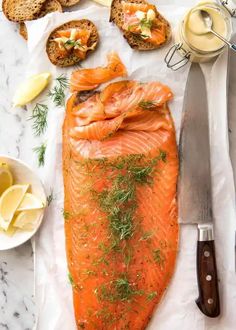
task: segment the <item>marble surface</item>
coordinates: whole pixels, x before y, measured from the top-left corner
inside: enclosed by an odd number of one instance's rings
[[[24,74],[27,63],[27,49],[25,41],[18,35],[18,29],[16,24],[8,22],[1,11],[0,16],[0,40],[5,41],[0,43],[0,154],[6,154],[15,157],[21,158],[21,150],[22,140],[26,123],[26,112],[22,109],[13,110],[11,106],[11,102],[14,91]],[[33,295],[33,263],[31,242],[29,242],[16,249],[4,252],[0,252],[0,330],[31,330],[35,321]],[[31,156],[31,151],[27,154]]]

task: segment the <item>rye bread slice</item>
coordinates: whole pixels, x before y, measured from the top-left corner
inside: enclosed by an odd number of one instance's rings
[[[132,33],[128,31],[124,31],[122,28],[124,22],[123,18],[122,3],[123,0],[113,0],[111,6],[110,18],[110,22],[114,22],[120,29],[123,33],[124,38],[126,39],[129,44],[131,48],[143,51],[146,50],[150,50],[157,49],[161,47],[167,43],[171,38],[171,28],[169,22],[155,9],[156,16],[159,21],[164,23],[166,26],[166,37],[164,42],[158,45],[155,45],[142,39],[139,35]],[[144,0],[130,0],[126,2],[141,4],[147,4],[148,2]]]
[[[64,67],[71,66],[76,64],[82,60],[72,52],[67,57],[63,59],[61,59],[58,53],[58,47],[56,43],[52,40],[56,37],[56,32],[60,30],[65,30],[73,28],[78,28],[85,29],[90,31],[90,38],[89,38],[87,46],[90,47],[95,44],[95,48],[96,47],[99,41],[99,37],[97,29],[93,22],[90,22],[92,21],[85,19],[81,19],[83,20],[76,20],[68,22],[58,27],[54,30],[51,33],[47,41],[46,48],[47,53],[50,60],[53,64],[57,66]],[[93,50],[88,50],[87,54],[86,55],[91,52]]]
[[[26,20],[32,20],[38,17],[41,10],[46,0],[3,0],[2,4],[2,8],[5,15],[10,21],[18,22],[22,22]]]
[[[62,7],[60,3],[56,0],[47,0],[47,2],[43,5],[42,9],[39,14],[38,18],[44,17],[45,16],[49,13],[57,11],[62,12]],[[22,22],[21,24],[20,22],[19,31],[20,35],[26,40],[28,39],[28,35],[26,26],[24,22]]]
[[[75,5],[79,3],[81,1],[79,0],[59,0],[60,4],[64,7],[70,7]]]

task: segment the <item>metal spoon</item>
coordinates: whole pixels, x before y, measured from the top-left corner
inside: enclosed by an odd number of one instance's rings
[[[214,34],[214,35],[220,39],[225,43],[232,49],[235,51],[236,51],[236,45],[231,43],[222,36],[215,31],[213,30],[212,25],[213,27],[213,22],[211,17],[207,11],[203,10],[199,10],[200,14],[201,17],[205,25],[205,26],[208,30],[208,32],[210,32]]]

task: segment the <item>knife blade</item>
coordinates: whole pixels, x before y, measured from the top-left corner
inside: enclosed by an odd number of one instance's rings
[[[205,79],[198,63],[193,63],[190,69],[184,99],[182,123],[180,137],[180,172],[178,186],[179,202],[180,222],[187,224],[198,224],[197,259],[197,275],[199,296],[196,300],[196,304],[203,313],[210,317],[217,317],[220,313],[220,306],[214,243],[213,230],[212,198],[211,179],[210,152],[209,131],[207,97]]]
[[[229,141],[229,150],[232,166],[234,178],[234,186],[236,190],[236,142],[235,144],[236,138],[236,131],[235,127],[236,119],[236,110],[235,112],[236,104],[236,97],[235,93],[236,85],[236,73],[235,69],[236,63],[236,59],[235,55],[231,52],[229,52],[229,59],[228,68],[229,66],[228,75],[228,119]],[[235,261],[235,273],[236,271],[236,231],[235,234],[235,247],[234,245],[235,258],[234,263]],[[233,34],[232,40],[235,44],[236,40],[236,34]]]

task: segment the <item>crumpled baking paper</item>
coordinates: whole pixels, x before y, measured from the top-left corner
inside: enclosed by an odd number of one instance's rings
[[[236,326],[236,278],[234,268],[234,236],[236,219],[235,202],[232,171],[228,149],[228,138],[226,97],[227,54],[226,52],[213,63],[201,65],[207,81],[209,107],[213,194],[213,207],[215,218],[215,237],[222,315],[216,319],[210,319],[201,314],[194,301],[198,296],[196,273],[196,252],[197,228],[193,225],[181,225],[179,252],[175,274],[167,291],[156,311],[148,327],[149,330],[233,330]],[[38,171],[45,185],[48,194],[53,190],[55,198],[47,210],[42,226],[33,243],[35,252],[35,296],[37,311],[35,330],[76,330],[74,319],[71,287],[67,278],[67,268],[64,241],[64,231],[62,211],[63,207],[63,189],[61,151],[61,131],[64,115],[64,108],[56,107],[49,102],[48,126],[46,136],[40,139],[35,139],[32,135],[31,125],[25,125],[25,136],[32,136],[32,139],[27,138],[24,145],[26,150],[42,142],[47,142],[45,166]],[[164,63],[164,57],[170,45],[157,51],[143,52],[132,51],[117,28],[108,22],[109,10],[87,2],[82,4],[81,9],[75,12],[65,13],[53,13],[37,21],[27,23],[29,37],[28,46],[30,55],[27,75],[44,71],[49,71],[56,77],[63,73],[70,75],[71,69],[60,69],[52,65],[48,59],[45,50],[46,39],[51,31],[59,25],[69,20],[84,18],[89,18],[97,25],[101,39],[99,48],[82,63],[82,67],[94,67],[106,64],[106,55],[111,50],[117,51],[128,69],[130,79],[135,79],[143,81],[158,80],[170,86],[175,96],[170,105],[171,112],[175,122],[177,139],[179,135],[184,92],[188,71],[188,66],[176,72],[172,72]],[[157,6],[175,28],[185,11],[193,5],[196,1],[159,0]],[[45,92],[37,102],[48,102]],[[31,165],[37,169],[36,159],[31,159]],[[199,146],[199,163],[201,160],[201,146]],[[34,104],[27,107],[30,113]]]

